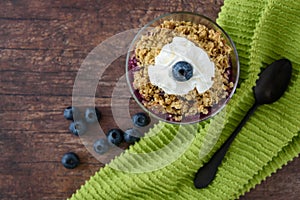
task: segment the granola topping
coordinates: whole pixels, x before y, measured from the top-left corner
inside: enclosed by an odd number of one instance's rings
[[[230,80],[231,73],[229,56],[232,50],[230,46],[226,44],[226,41],[223,37],[220,32],[209,28],[204,25],[185,21],[181,21],[167,20],[146,34],[142,36],[135,46],[134,55],[132,59],[137,66],[132,73],[133,87],[139,97],[140,101],[146,108],[159,115],[164,115],[172,121],[181,121],[188,117],[206,115],[210,113],[213,108],[218,106],[218,104],[227,98],[231,91],[234,84]],[[183,38],[193,43],[196,47],[205,51],[211,61],[214,65],[213,75],[205,72],[206,80],[211,78],[212,84],[205,90],[198,90],[196,86],[185,93],[175,94],[169,93],[168,90],[161,85],[153,83],[150,79],[151,74],[156,67],[156,60],[165,45],[172,43],[176,37]],[[157,72],[161,72],[159,69]]]

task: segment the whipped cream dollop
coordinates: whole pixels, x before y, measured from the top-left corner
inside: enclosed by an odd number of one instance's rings
[[[148,73],[151,84],[155,85],[162,89],[165,93],[170,94],[179,95],[183,95],[196,88],[199,93],[202,93],[208,90],[213,84],[213,80],[215,69],[215,64],[210,59],[206,51],[201,48],[196,46],[193,42],[183,37],[174,37],[172,42],[163,46],[159,54],[155,59],[155,64],[148,67]],[[182,82],[175,80],[172,74],[172,66],[180,61],[185,61],[193,66],[193,76],[189,80]]]

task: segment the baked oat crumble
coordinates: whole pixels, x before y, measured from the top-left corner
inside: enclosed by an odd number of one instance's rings
[[[230,67],[229,56],[232,51],[231,47],[227,45],[225,40],[222,36],[220,32],[210,29],[204,25],[199,24],[195,24],[191,22],[168,20],[170,21],[165,21],[159,26],[150,31],[148,35],[143,35],[136,45],[134,55],[140,70],[135,71],[133,75],[133,88],[138,91],[144,101],[142,102],[145,107],[156,113],[167,114],[172,117],[174,121],[180,121],[185,117],[201,114],[205,115],[209,113],[209,109],[223,100],[228,96],[234,84],[229,81],[229,72],[228,68]],[[160,52],[163,46],[171,42],[174,37],[184,37],[193,42],[199,47],[205,50],[215,65],[215,77],[213,78],[214,82],[211,88],[203,93],[199,94],[196,88],[184,95],[179,95],[167,94],[161,89],[156,86],[151,84],[148,74],[148,65],[155,65],[155,58]]]

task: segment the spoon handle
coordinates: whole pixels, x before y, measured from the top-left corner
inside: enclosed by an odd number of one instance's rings
[[[195,176],[194,183],[195,187],[199,189],[207,187],[213,180],[216,174],[218,167],[221,163],[230,145],[236,136],[242,128],[249,118],[254,112],[258,106],[256,102],[248,111],[246,115],[233,132],[223,145],[221,147],[213,156],[208,163],[207,163],[198,170]]]

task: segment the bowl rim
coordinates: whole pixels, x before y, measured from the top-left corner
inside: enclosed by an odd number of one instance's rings
[[[144,111],[158,120],[161,121],[168,123],[180,125],[189,124],[193,124],[198,123],[213,117],[218,114],[221,110],[223,110],[230,100],[235,92],[239,81],[240,71],[240,65],[238,53],[235,44],[231,38],[228,34],[223,28],[210,18],[204,15],[195,12],[183,11],[176,11],[174,12],[169,12],[161,15],[155,18],[142,27],[136,34],[130,44],[127,52],[126,59],[125,70],[126,68],[126,75],[127,85],[129,86],[131,94],[133,97],[135,101]],[[221,105],[212,113],[196,120],[186,121],[188,122],[182,121],[170,121],[161,117],[147,109],[139,100],[134,93],[135,92],[133,89],[132,84],[129,78],[129,74],[128,65],[131,55],[129,54],[135,49],[133,48],[137,40],[144,31],[146,29],[152,25],[155,22],[166,17],[174,15],[180,15],[178,14],[183,14],[200,17],[206,20],[214,26],[217,27],[226,38],[229,42],[233,49],[234,58],[235,58],[234,62],[236,63],[236,70],[235,81],[232,89],[230,93],[227,98],[222,101],[222,105]]]

